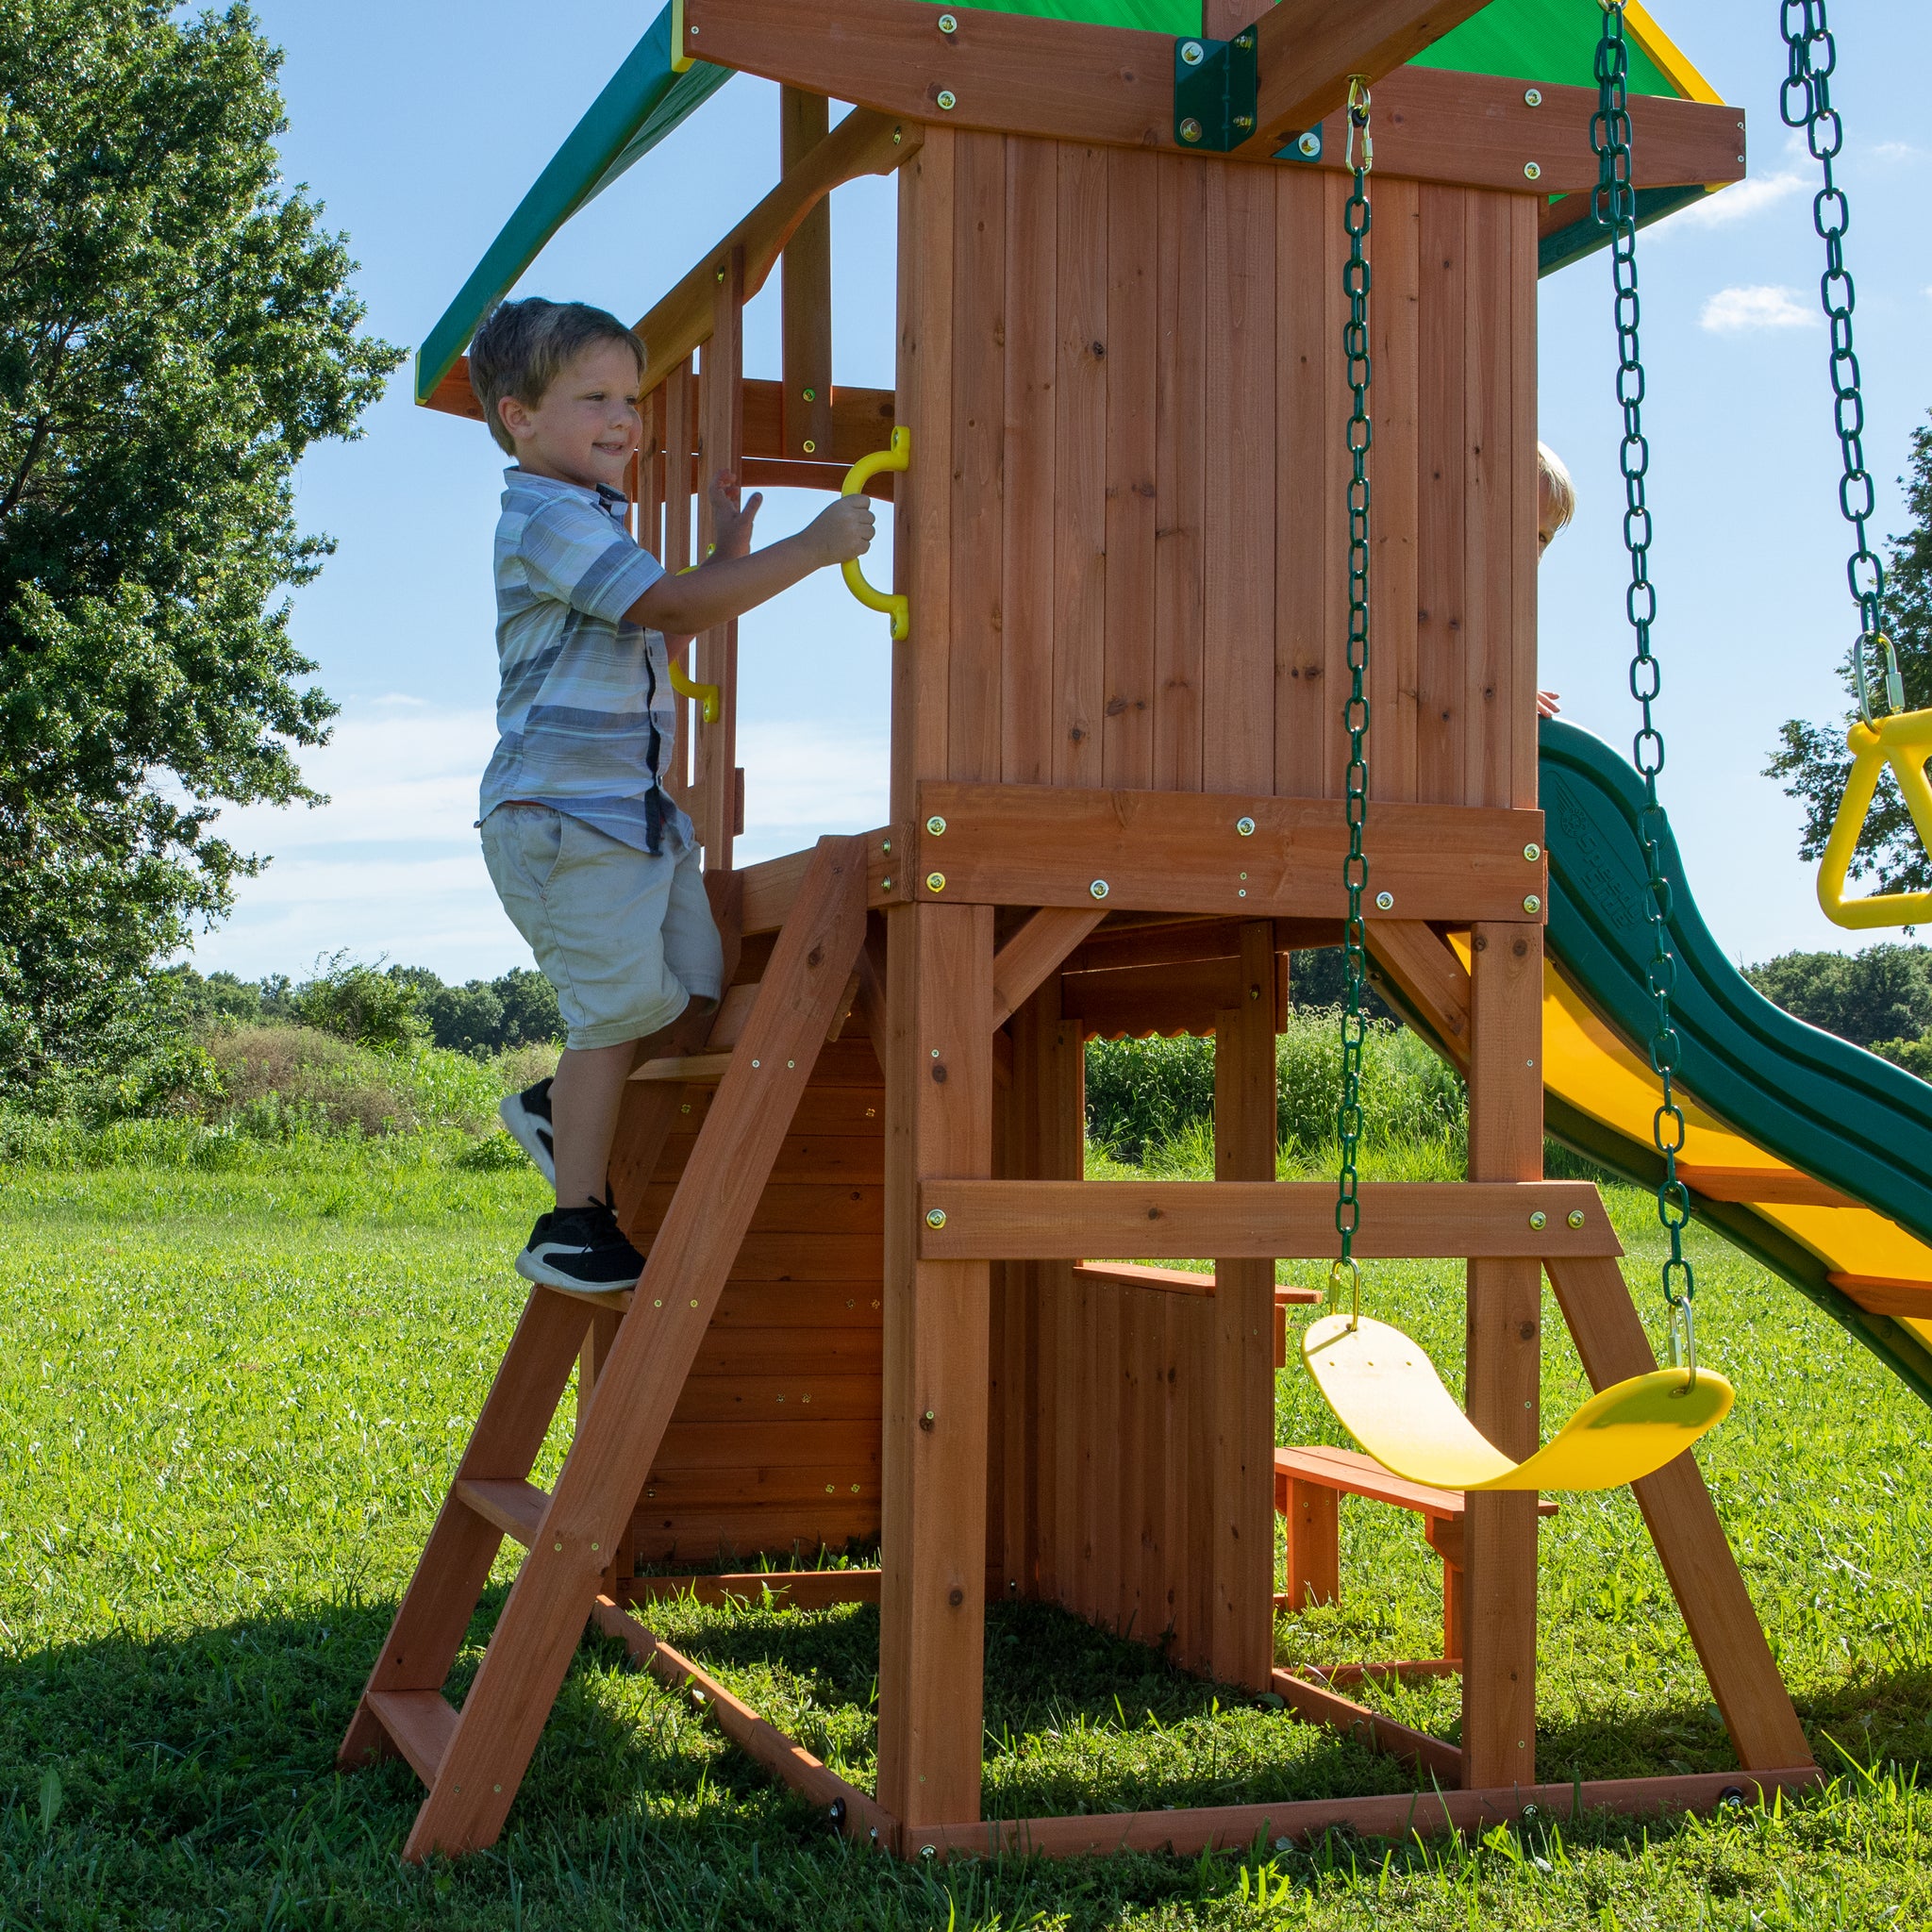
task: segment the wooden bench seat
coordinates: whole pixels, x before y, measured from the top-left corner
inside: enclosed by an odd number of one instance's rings
[[[1422,1515],[1424,1536],[1443,1563],[1443,1666],[1456,1665],[1464,1655],[1463,1522],[1466,1494],[1412,1482],[1392,1474],[1364,1453],[1324,1446],[1277,1448],[1274,1452],[1274,1506],[1286,1522],[1285,1590],[1276,1604],[1292,1608],[1336,1602],[1339,1596],[1339,1499],[1349,1493]],[[1539,1498],[1539,1515],[1555,1515],[1557,1504]]]

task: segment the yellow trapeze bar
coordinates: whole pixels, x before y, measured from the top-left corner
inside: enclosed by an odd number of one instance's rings
[[[1707,1370],[1664,1369],[1617,1383],[1586,1402],[1555,1437],[1521,1464],[1511,1461],[1476,1430],[1442,1383],[1425,1353],[1401,1331],[1374,1320],[1339,1314],[1318,1318],[1303,1333],[1304,1363],[1338,1420],[1379,1464],[1407,1480],[1453,1491],[1596,1491],[1624,1486],[1662,1468],[1724,1418],[1735,1401],[1731,1383]]]
[[[1820,908],[1835,924],[1853,930],[1907,925],[1932,920],[1932,891],[1924,891],[1874,894],[1860,899],[1846,896],[1849,870],[1884,767],[1890,767],[1924,847],[1932,852],[1932,785],[1928,785],[1925,767],[1932,755],[1932,709],[1887,715],[1874,725],[1856,721],[1846,738],[1854,764],[1821,860],[1817,888]]]

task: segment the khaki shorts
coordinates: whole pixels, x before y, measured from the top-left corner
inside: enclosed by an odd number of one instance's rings
[[[483,857],[500,899],[557,993],[570,1048],[602,1048],[642,1038],[671,1024],[693,998],[716,1002],[722,990],[722,944],[708,907],[697,848],[658,856],[641,851],[548,807],[510,802],[494,809],[482,824]]]

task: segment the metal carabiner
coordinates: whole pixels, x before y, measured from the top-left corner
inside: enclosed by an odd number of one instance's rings
[[[1896,713],[1905,709],[1902,675],[1895,648],[1888,635],[1879,632],[1875,637],[1862,630],[1854,643],[1854,658],[1860,716],[1867,726],[1875,727],[1876,722],[1872,715],[1865,664],[1865,647],[1869,641],[1882,647],[1885,664],[1884,675],[1886,701],[1890,712]]]
[[[1352,1258],[1337,1259],[1331,1264],[1328,1285],[1328,1304],[1331,1309],[1339,1312],[1341,1305],[1341,1281],[1343,1269],[1348,1270],[1351,1291],[1350,1331],[1356,1330],[1360,1319],[1359,1266]]]
[[[1344,162],[1346,168],[1353,170],[1356,134],[1361,131],[1363,154],[1360,173],[1366,175],[1373,170],[1373,139],[1370,131],[1371,92],[1367,75],[1350,75],[1346,112],[1347,127]]]
[[[1687,1367],[1689,1372],[1685,1388],[1676,1393],[1687,1394],[1695,1388],[1697,1374],[1693,1304],[1688,1296],[1676,1296],[1672,1299],[1669,1341],[1672,1368]]]

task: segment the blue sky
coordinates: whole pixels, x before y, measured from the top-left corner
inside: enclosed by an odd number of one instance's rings
[[[1815,171],[1778,123],[1776,0],[1657,0],[1655,11],[1726,99],[1749,110],[1751,182],[1645,233],[1640,243],[1667,737],[1664,791],[1706,918],[1736,958],[1856,941],[1824,921],[1795,851],[1798,808],[1759,774],[1783,719],[1836,714],[1835,671],[1857,625],[1844,588],[1844,552],[1809,200]],[[343,710],[332,743],[304,762],[331,803],[315,810],[229,812],[226,832],[275,861],[194,952],[203,970],[303,973],[323,950],[424,964],[456,980],[529,961],[489,887],[473,833],[476,779],[493,741],[494,660],[489,557],[501,460],[475,425],[414,408],[403,371],[356,444],[317,449],[298,475],[298,516],[341,546],[319,582],[296,599],[294,633]],[[648,23],[653,5],[546,12],[492,0],[454,7],[263,0],[262,28],[286,50],[286,177],[308,184],[352,242],[373,328],[412,348],[440,314],[516,202]],[[1837,9],[1852,265],[1882,530],[1901,527],[1900,474],[1911,427],[1932,409],[1932,153],[1919,80],[1932,64],[1932,8],[1876,0]],[[748,769],[746,859],[793,849],[824,830],[863,829],[885,817],[887,649],[883,627],[827,573],[743,624],[741,760]],[[1541,666],[1574,721],[1625,746],[1631,734],[1607,267],[1597,258],[1541,284],[1541,431],[1574,470],[1582,508],[1541,572]],[[741,76],[556,239],[520,286],[641,314],[776,178],[776,89]],[[868,179],[834,197],[835,380],[891,386],[892,190]],[[777,373],[777,277],[747,312],[747,372]],[[774,491],[759,522],[767,541],[807,521],[823,498]]]

